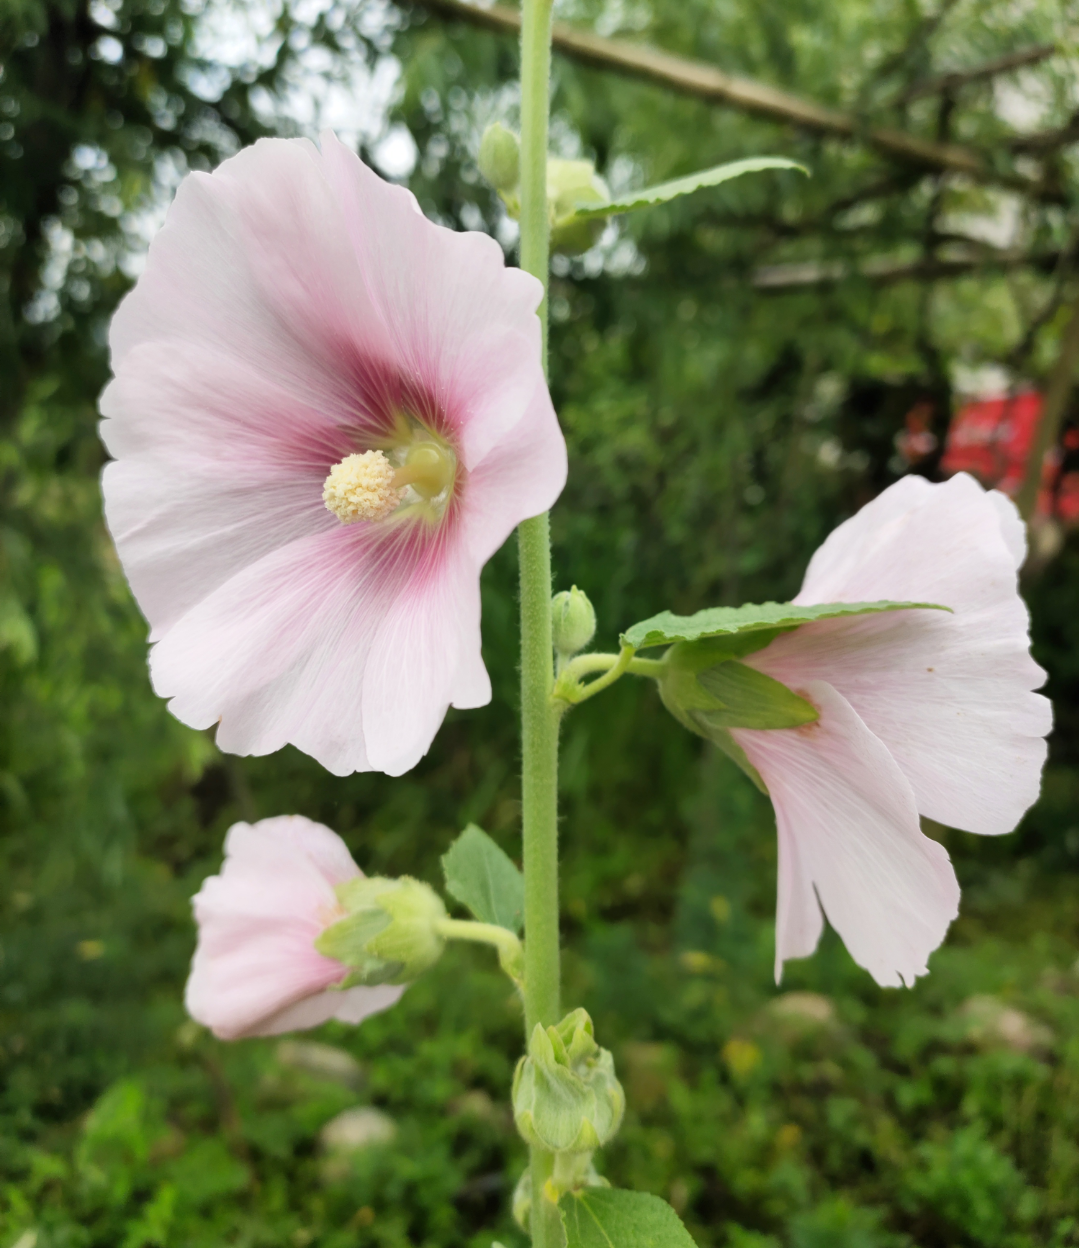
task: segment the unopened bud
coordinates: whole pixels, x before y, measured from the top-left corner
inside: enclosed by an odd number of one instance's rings
[[[615,1073],[611,1053],[595,1044],[592,1020],[584,1009],[577,1009],[553,1027],[536,1026],[529,1041],[527,1055],[518,1063],[513,1082],[513,1105],[516,1128],[528,1143],[556,1152],[588,1152],[602,1146],[615,1135],[621,1123],[626,1099]]]
[[[356,877],[337,887],[337,895],[346,915],[323,931],[314,944],[317,951],[351,968],[351,974],[342,986],[389,984],[402,984],[411,982],[436,962],[443,952],[445,942],[437,927],[446,916],[444,903],[429,886],[412,878]]]
[[[606,218],[602,217],[575,221],[575,215],[579,208],[600,206],[610,201],[609,189],[590,161],[549,158],[547,168],[547,194],[552,247],[567,254],[574,254],[588,250],[597,241],[604,229]]]
[[[479,151],[478,164],[483,177],[497,190],[507,192],[517,187],[519,179],[519,142],[517,136],[496,121],[487,127],[482,137]]]
[[[552,631],[554,648],[561,656],[571,656],[579,652],[591,641],[596,629],[596,615],[588,596],[574,585],[569,591],[562,591],[554,595],[552,601]]]

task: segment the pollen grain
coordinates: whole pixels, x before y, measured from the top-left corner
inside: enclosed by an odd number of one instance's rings
[[[376,449],[348,456],[332,468],[325,481],[322,495],[326,507],[335,514],[342,523],[349,524],[364,520],[381,520],[391,514],[400,503],[403,492],[394,482],[395,469],[383,452]]]

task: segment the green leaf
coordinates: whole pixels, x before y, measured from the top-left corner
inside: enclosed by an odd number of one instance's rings
[[[626,194],[605,204],[581,206],[574,212],[572,220],[582,221],[630,211],[663,203],[704,188],[714,186],[748,173],[774,169],[793,169],[808,174],[808,170],[801,164],[784,158],[772,157],[758,157],[731,162],[689,175]]]
[[[522,874],[504,851],[478,826],[470,823],[441,859],[448,892],[469,910],[477,920],[497,925],[517,933],[523,928],[524,886]]]
[[[791,629],[816,620],[912,609],[951,610],[934,603],[877,601],[865,603],[840,603],[805,605],[772,602],[734,607],[707,608],[690,616],[681,616],[665,611],[634,625],[622,635],[622,642],[638,650],[647,647],[697,641],[707,638],[771,630]]]
[[[694,1242],[672,1207],[655,1195],[612,1188],[587,1187],[575,1192],[566,1192],[558,1203],[566,1235],[567,1248],[695,1248]]]

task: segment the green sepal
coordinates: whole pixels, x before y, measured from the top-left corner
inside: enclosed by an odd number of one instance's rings
[[[368,952],[367,944],[388,927],[391,921],[390,915],[379,907],[370,907],[350,914],[324,930],[315,941],[315,949],[325,957],[339,961],[350,968],[350,974],[341,986],[350,987],[360,984],[372,984],[386,983],[402,969],[399,964],[392,966]]]
[[[773,678],[739,661],[734,655],[745,656],[768,645],[784,629],[763,629],[736,635],[705,638],[696,642],[683,642],[670,647],[656,678],[662,702],[672,715],[690,731],[706,738],[727,754],[764,794],[768,792],[765,782],[730,732],[730,728],[767,729],[793,728],[820,718],[815,706]]]
[[[819,712],[809,701],[790,690],[787,686],[764,673],[735,660],[729,660],[708,668],[697,675],[697,684],[720,705],[714,709],[701,710],[697,717],[711,727],[726,728],[773,729],[790,728],[813,722],[819,718]]]
[[[317,951],[344,964],[350,971],[341,986],[409,983],[431,966],[443,953],[445,942],[437,929],[437,923],[446,916],[444,904],[429,886],[410,877],[394,879],[359,876],[339,885],[335,891],[346,915],[323,931],[314,943]]]
[[[586,221],[657,205],[708,187],[715,186],[748,173],[770,170],[795,170],[807,175],[809,171],[805,166],[785,158],[771,157],[757,157],[730,162],[633,192],[601,204],[579,202],[573,219],[577,221]]]
[[[586,1186],[563,1194],[558,1204],[566,1239],[566,1248],[695,1248],[694,1242],[673,1208],[660,1198],[652,1194],[621,1189]]]
[[[733,607],[707,608],[690,616],[681,616],[665,611],[632,626],[622,636],[622,642],[635,650],[717,637],[731,638],[749,633],[771,631],[773,635],[818,620],[914,609],[929,609],[951,611],[948,607],[926,602],[898,602],[881,600],[874,602],[801,605],[771,602]]]

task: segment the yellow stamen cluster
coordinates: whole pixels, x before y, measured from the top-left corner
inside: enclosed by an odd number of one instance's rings
[[[349,524],[364,520],[380,520],[391,514],[400,503],[403,491],[395,482],[395,469],[384,453],[376,449],[350,455],[331,469],[323,487],[323,499],[327,508],[335,514],[342,523]]]

